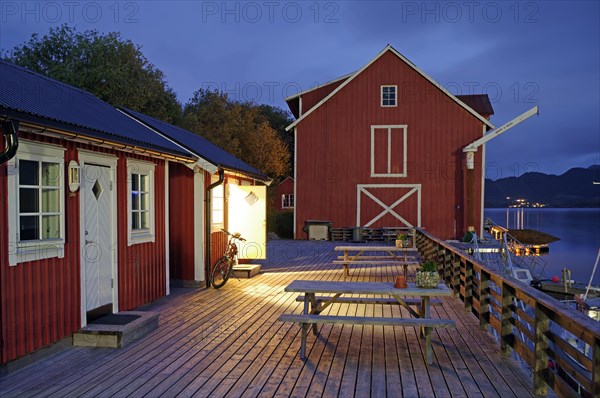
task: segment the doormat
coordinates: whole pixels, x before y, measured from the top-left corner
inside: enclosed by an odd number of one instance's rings
[[[125,325],[141,317],[138,315],[130,315],[126,314],[122,315],[116,314],[109,314],[93,321],[89,324],[106,325]]]

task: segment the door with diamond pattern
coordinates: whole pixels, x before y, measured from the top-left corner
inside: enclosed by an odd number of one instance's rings
[[[84,219],[84,233],[83,252],[85,279],[86,312],[112,304],[113,295],[111,249],[112,221],[112,213],[110,186],[110,180],[111,169],[107,167],[86,164],[83,171],[82,192],[84,196],[84,208],[82,212]]]

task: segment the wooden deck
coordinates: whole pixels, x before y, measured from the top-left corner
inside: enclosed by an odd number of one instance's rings
[[[269,243],[269,260],[263,266],[263,272],[251,279],[231,280],[221,289],[174,289],[172,295],[144,308],[161,312],[160,327],[143,339],[121,349],[71,348],[0,378],[0,397],[109,397],[143,396],[254,397],[258,396],[331,397],[532,397],[532,380],[515,361],[500,354],[499,345],[491,336],[480,330],[478,320],[465,310],[462,302],[454,298],[445,298],[442,306],[432,306],[432,318],[449,318],[456,321],[457,327],[433,330],[433,364],[427,367],[424,356],[424,341],[418,337],[418,329],[386,326],[319,325],[320,336],[309,334],[306,361],[299,359],[300,326],[275,321],[281,313],[300,313],[302,304],[295,300],[297,293],[285,293],[283,288],[294,279],[369,281],[392,281],[402,270],[397,266],[356,266],[350,277],[344,278],[342,269],[330,262],[336,258],[332,242],[274,241]],[[409,316],[406,310],[393,305],[334,304],[329,314],[381,316]],[[410,279],[414,279],[414,268],[410,267]]]

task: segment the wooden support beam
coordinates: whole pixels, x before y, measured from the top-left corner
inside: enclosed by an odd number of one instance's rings
[[[534,356],[533,377],[534,391],[536,395],[546,395],[548,391],[548,375],[549,371],[548,362],[548,338],[546,333],[549,331],[550,323],[549,318],[546,313],[545,309],[540,303],[536,303],[535,314],[534,349]]]
[[[513,328],[513,315],[512,308],[515,297],[515,293],[514,288],[507,284],[502,283],[501,318],[501,330],[500,337],[501,351],[503,355],[507,356],[510,354],[514,339]]]
[[[479,312],[480,330],[487,330],[489,323],[490,310],[489,309],[489,299],[490,301],[489,293],[490,289],[489,285],[490,285],[489,273],[481,271],[480,275],[481,279],[480,283],[479,292]]]

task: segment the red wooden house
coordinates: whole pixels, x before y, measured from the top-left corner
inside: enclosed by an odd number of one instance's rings
[[[295,236],[299,237],[305,220],[329,220],[336,227],[423,227],[441,238],[453,238],[462,235],[466,229],[466,186],[463,148],[493,127],[489,120],[493,110],[486,95],[454,96],[393,48],[389,46],[356,72],[286,99],[297,120],[287,128],[294,129],[296,143],[295,154]],[[486,154],[483,149],[476,156],[474,192],[477,199],[474,204],[475,226],[481,226],[483,206],[483,168]]]
[[[207,277],[211,268],[223,254],[227,243],[227,236],[222,229],[240,233],[247,241],[239,243],[239,260],[262,259],[266,257],[266,184],[270,184],[270,179],[261,172],[214,145],[204,138],[181,128],[131,110],[124,109],[124,111],[158,134],[173,141],[195,155],[198,159],[194,165],[172,164],[169,169],[169,189],[171,200],[169,204],[169,211],[172,222],[169,229],[170,277],[173,284],[180,286],[199,286],[210,283]],[[211,205],[205,207],[206,198]]]
[[[0,59],[0,148],[8,150],[0,152],[0,365],[69,336],[99,314],[130,310],[168,294],[171,274],[190,267],[190,259],[171,249],[182,236],[199,244],[203,254],[223,248],[222,239],[198,240],[198,231],[203,231],[206,220],[201,217],[199,225],[187,221],[196,221],[204,206],[188,188],[203,190],[215,173],[243,185],[265,177],[259,172],[228,156],[221,154],[225,161],[211,163],[183,145],[149,127],[145,122],[111,106],[91,94]],[[238,201],[260,203],[260,195],[239,198],[246,191],[232,188],[224,192],[206,214],[227,216],[227,195]],[[183,182],[179,175],[182,170],[190,171]],[[256,256],[257,248],[249,247],[250,256]],[[201,180],[199,188],[189,182]],[[218,226],[228,226],[224,217]],[[186,213],[192,207],[194,216]],[[206,278],[202,275],[191,280]]]
[[[275,193],[272,200],[272,208],[279,212],[293,211],[294,207],[294,179],[288,176],[284,180],[279,183],[275,189]]]

